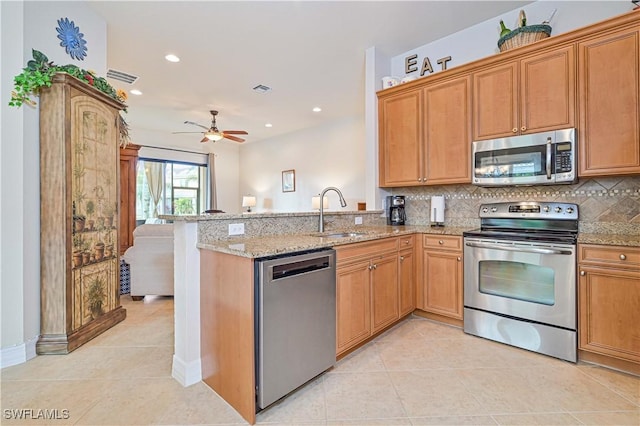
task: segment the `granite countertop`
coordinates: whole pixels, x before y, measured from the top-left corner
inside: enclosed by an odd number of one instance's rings
[[[296,252],[373,240],[390,237],[420,233],[425,233],[462,236],[463,232],[470,228],[445,227],[412,226],[381,226],[377,227],[355,227],[351,229],[326,231],[322,234],[316,232],[272,236],[235,238],[224,240],[220,240],[214,243],[197,243],[198,248],[216,251],[244,257],[256,258]],[[362,235],[339,238],[330,238],[325,235],[346,232],[362,233]]]
[[[169,215],[163,214],[158,216],[159,219],[182,222],[195,222],[221,220],[236,220],[259,219],[272,218],[295,217],[317,217],[320,211],[313,211],[289,212],[252,212],[230,213],[217,213],[211,214],[205,213],[198,215]],[[325,216],[363,215],[379,215],[383,213],[383,210],[368,210],[364,211],[342,210],[324,210]]]
[[[619,246],[640,247],[640,235],[605,234],[585,233],[578,233],[578,243],[585,244],[614,245]]]

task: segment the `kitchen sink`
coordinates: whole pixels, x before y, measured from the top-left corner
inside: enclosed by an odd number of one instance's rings
[[[339,233],[333,233],[320,235],[321,237],[326,238],[349,238],[358,237],[366,235],[366,233],[362,232],[343,232]]]

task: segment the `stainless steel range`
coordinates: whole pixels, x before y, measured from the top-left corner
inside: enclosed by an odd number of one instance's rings
[[[578,206],[574,204],[538,202],[487,203],[480,206],[481,229],[464,233],[464,332],[574,362],[577,358],[576,245],[578,230]]]

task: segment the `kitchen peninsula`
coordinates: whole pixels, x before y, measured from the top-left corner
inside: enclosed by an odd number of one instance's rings
[[[338,254],[338,287],[340,283],[340,266],[344,265],[362,276],[357,265],[367,267],[372,256],[389,258],[410,280],[411,303],[408,312],[405,308],[383,309],[382,314],[391,313],[393,319],[377,321],[372,312],[361,324],[368,323],[365,330],[352,326],[352,333],[339,340],[348,343],[338,346],[338,358],[348,353],[411,312],[460,326],[461,320],[462,290],[461,274],[451,273],[452,281],[428,287],[423,267],[425,262],[436,261],[430,266],[446,276],[461,266],[462,232],[479,226],[475,220],[461,219],[452,223],[457,226],[433,227],[416,225],[395,227],[387,226],[381,211],[360,211],[356,212],[331,212],[326,214],[327,226],[323,234],[318,233],[318,212],[284,213],[219,214],[196,216],[162,216],[174,222],[175,270],[175,350],[172,376],[185,386],[203,380],[228,402],[251,424],[255,421],[254,259],[328,247],[334,247]],[[630,247],[632,253],[640,244],[638,236],[614,234],[593,234],[584,232],[579,237],[579,243]],[[244,224],[245,235],[228,236],[229,224]],[[402,293],[398,290],[395,306],[399,306]],[[356,217],[362,218],[362,225],[354,225]],[[348,309],[359,312],[357,305],[349,305]],[[343,234],[332,238],[329,234]]]
[[[256,258],[328,247],[350,247],[356,242],[364,244],[386,241],[399,245],[398,238],[424,232],[455,235],[458,239],[465,227],[431,228],[427,226],[388,227],[380,211],[359,211],[355,212],[329,212],[325,214],[326,228],[323,234],[317,233],[319,213],[283,213],[221,214],[197,216],[162,216],[174,222],[175,336],[175,349],[172,375],[186,387],[202,379],[227,401],[250,423],[255,422],[254,333],[254,300],[253,263]],[[229,224],[244,224],[244,236],[228,236]],[[346,231],[355,233],[337,238],[328,235]],[[363,220],[361,225],[354,225],[356,218]]]

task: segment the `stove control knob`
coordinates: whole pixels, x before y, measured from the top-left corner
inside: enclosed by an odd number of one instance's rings
[[[491,210],[491,212],[495,212],[493,213],[497,212],[497,207],[492,207]]]
[[[570,214],[574,212],[574,211],[573,207],[568,207],[566,210],[566,212]]]
[[[561,213],[562,212],[562,208],[560,207],[555,207],[554,211],[557,213]]]
[[[488,208],[484,207],[482,210],[483,213],[487,213],[488,212]]]
[[[543,209],[544,212],[546,213],[550,211],[550,207],[548,206],[544,206]]]

